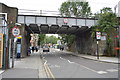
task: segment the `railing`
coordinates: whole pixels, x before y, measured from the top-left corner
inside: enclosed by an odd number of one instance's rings
[[[60,12],[58,11],[53,11],[41,10],[33,10],[23,9],[19,9],[18,12],[19,15],[23,15],[21,14],[28,15],[35,15],[48,16],[61,16]]]

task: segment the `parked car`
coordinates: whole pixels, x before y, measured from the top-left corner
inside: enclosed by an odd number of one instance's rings
[[[43,46],[43,52],[49,52],[50,51],[48,46]]]

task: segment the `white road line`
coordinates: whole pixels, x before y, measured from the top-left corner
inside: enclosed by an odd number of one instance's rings
[[[72,61],[68,60],[69,63],[76,63],[74,62],[70,62]]]
[[[54,66],[60,68],[60,66],[58,65],[56,65]]]
[[[60,59],[65,60],[66,60],[70,63],[74,63],[81,66],[82,67],[86,69],[99,74],[104,74],[108,72],[104,71],[97,71],[92,69],[80,64],[73,62],[72,62],[69,60],[65,59],[61,57],[60,58]]]
[[[82,67],[92,71],[97,73],[98,72],[94,70],[82,65],[74,62],[72,62],[69,60],[65,59],[61,57],[60,58],[60,59],[65,60],[66,60],[70,63],[74,63],[81,66]]]
[[[113,72],[117,72],[119,70],[115,69],[108,69],[105,71]]]
[[[0,70],[0,74],[2,74],[4,71],[5,70]]]
[[[61,57],[60,58],[60,59],[65,60],[67,60]]]
[[[108,72],[104,71],[99,71],[96,73],[100,74],[104,74]]]
[[[48,64],[47,63],[47,60],[46,59],[44,65]]]
[[[80,66],[89,70],[97,73],[97,71],[89,68],[80,64],[79,63]]]

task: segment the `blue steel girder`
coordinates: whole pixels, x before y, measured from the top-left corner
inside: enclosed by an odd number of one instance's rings
[[[68,34],[74,34],[82,30],[81,28],[85,26],[86,28],[86,25],[88,29],[89,28],[97,24],[97,19],[91,18],[81,18],[71,17],[67,17],[51,16],[40,16],[36,15],[38,16],[34,15],[18,15],[18,19],[17,22],[22,24],[26,24],[29,25],[30,28],[33,32],[38,33],[55,33],[59,34],[63,33]],[[64,23],[64,19],[67,18],[68,21],[66,22],[68,23]]]

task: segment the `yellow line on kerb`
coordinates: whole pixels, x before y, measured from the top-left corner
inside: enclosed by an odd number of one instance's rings
[[[50,76],[46,68],[46,65],[44,65],[44,69],[46,73],[48,78],[50,77]]]
[[[44,64],[46,71],[47,74],[49,78],[53,78],[51,79],[56,80],[53,74],[47,64]]]

